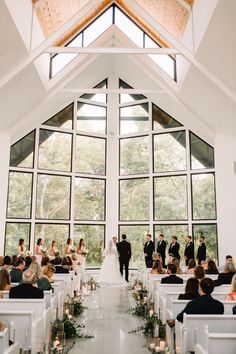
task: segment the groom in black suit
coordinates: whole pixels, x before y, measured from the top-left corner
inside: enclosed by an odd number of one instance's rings
[[[130,243],[126,241],[126,235],[124,234],[122,234],[122,241],[117,244],[117,249],[119,254],[120,272],[123,277],[123,269],[125,266],[125,279],[128,283],[129,281],[128,279],[129,275],[129,261],[131,257],[132,254],[131,249],[131,245]]]

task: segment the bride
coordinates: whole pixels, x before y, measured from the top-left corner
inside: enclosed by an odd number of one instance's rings
[[[104,259],[101,267],[99,281],[101,284],[116,285],[120,284],[121,285],[125,285],[125,282],[120,273],[119,269],[119,265],[118,254],[116,244],[112,241],[114,240],[109,240],[108,246],[107,247],[104,252],[105,259],[104,257]]]

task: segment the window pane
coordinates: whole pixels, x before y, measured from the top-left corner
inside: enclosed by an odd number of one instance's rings
[[[186,176],[173,176],[167,177],[154,178],[154,192],[155,214],[155,220],[176,220],[187,219],[187,185]]]
[[[76,172],[101,175],[105,175],[106,148],[106,140],[104,139],[78,135],[76,137]]]
[[[87,47],[112,25],[112,8],[110,8],[90,24],[84,31],[84,44],[83,42],[84,47]]]
[[[120,103],[122,103],[133,102],[131,101],[146,99],[146,97],[144,95],[140,94],[120,94]],[[119,79],[119,88],[130,89],[128,88],[132,89],[132,87],[125,82],[123,80]]]
[[[82,237],[89,252],[86,258],[86,267],[94,267],[101,266],[102,261],[103,259],[102,254],[103,256],[104,242],[104,226],[102,225],[75,225],[74,228],[74,244],[77,246],[79,243],[79,241]]]
[[[34,246],[35,246],[38,238],[42,238],[44,241],[44,246],[47,250],[50,247],[53,240],[56,240],[56,245],[61,256],[62,255],[64,254],[64,247],[69,236],[69,225],[61,224],[35,224],[35,238],[34,242],[35,242]]]
[[[133,268],[137,268],[137,269],[145,267],[145,262],[143,252],[144,244],[146,241],[146,234],[150,232],[149,229],[149,225],[138,225],[134,226],[120,225],[119,229],[119,233],[120,235],[125,234],[127,235],[127,241],[131,243],[132,255],[129,265],[129,267]]]
[[[51,118],[44,123],[44,125],[67,128],[72,129],[73,123],[73,107],[74,107],[73,103],[67,107],[59,112]]]
[[[145,104],[136,105],[120,108],[120,134],[136,133],[137,132],[144,131],[149,129],[149,118],[148,107],[148,103],[143,103]]]
[[[106,132],[106,108],[104,107],[93,105],[81,103],[78,102],[77,111],[77,129],[81,131],[92,132],[102,133],[105,134]]]
[[[176,171],[181,170],[186,170],[186,147],[185,132],[181,131],[182,132],[175,132],[166,134],[162,134],[154,135],[154,172]]]
[[[215,187],[214,174],[207,173],[209,174],[200,174],[192,175],[192,189],[193,211],[193,219],[216,219],[215,192]]]
[[[115,8],[115,22],[116,26],[128,36],[138,47],[142,48],[143,46],[143,32],[132,20],[116,7]]]
[[[148,173],[149,171],[149,139],[148,135],[143,137],[132,138],[126,139],[120,139],[120,174],[123,175],[129,174]]]
[[[129,179],[120,181],[120,220],[126,221],[137,220],[149,220],[149,179],[145,178],[141,178],[139,179]]]
[[[107,101],[107,95],[103,93],[100,93],[96,94],[85,94],[81,96],[81,98],[93,101],[98,102],[106,103]],[[106,89],[107,87],[107,78],[93,88],[99,88]]]
[[[206,143],[201,139],[194,134],[190,132],[191,155],[191,169],[212,168],[214,168],[214,150],[211,146]]]
[[[34,158],[35,138],[35,130],[17,142],[13,145],[11,146],[10,155],[10,166],[15,167],[24,167],[33,168]]]
[[[158,129],[162,129],[178,127],[182,126],[181,124],[157,106],[153,104],[152,103],[152,108],[153,124],[153,128],[154,130]]]
[[[75,220],[105,220],[105,181],[100,179],[76,178],[75,183]]]
[[[23,238],[25,242],[24,243],[27,250],[29,250],[30,230],[30,224],[28,223],[6,223],[5,245],[5,255],[10,255],[10,256],[19,254],[17,248],[20,237],[21,238]]]
[[[47,219],[69,219],[70,193],[70,177],[60,176],[53,175],[39,174],[37,184],[37,191],[36,214],[36,218]]]
[[[157,64],[161,67],[161,69],[167,73],[171,78],[175,79],[175,60],[170,55],[164,54],[149,54],[148,56]],[[149,37],[150,36],[145,35],[145,48],[159,48],[160,46]]]
[[[9,175],[9,181],[8,200],[7,217],[22,218],[31,218],[31,210],[32,188],[32,173],[10,172]]]
[[[215,224],[197,224],[193,225],[193,232],[196,250],[200,243],[196,241],[199,239],[200,235],[202,235],[205,237],[206,249],[206,254],[207,258],[210,258],[214,260],[218,263],[218,250],[217,229],[217,225]]]
[[[71,134],[55,132],[54,131],[41,129],[39,139],[39,168],[45,169],[65,171],[71,171],[71,148],[72,136]]]
[[[166,254],[167,255],[168,255],[168,251],[171,241],[172,236],[177,236],[178,240],[177,240],[180,245],[180,248],[179,253],[181,257],[181,264],[185,265],[184,252],[185,247],[186,243],[185,238],[189,233],[188,229],[188,225],[155,225],[155,242],[156,246],[159,239],[159,235],[162,234],[165,236],[165,240],[167,241]]]

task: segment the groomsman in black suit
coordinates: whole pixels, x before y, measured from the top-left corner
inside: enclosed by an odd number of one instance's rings
[[[129,262],[132,254],[131,249],[131,245],[130,243],[126,241],[126,235],[124,234],[122,234],[122,241],[117,244],[117,248],[119,256],[120,270],[121,275],[123,276],[123,269],[125,266],[125,278],[126,282],[129,282]]]
[[[186,244],[185,248],[184,255],[186,265],[187,267],[190,259],[194,259],[194,245],[192,241],[192,237],[190,236],[186,236]]]
[[[177,241],[177,237],[176,236],[172,236],[172,241],[169,247],[168,253],[174,257],[176,257],[180,262],[180,257],[181,259],[179,252],[180,245],[179,244]]]
[[[151,234],[147,234],[147,241],[145,243],[144,248],[144,252],[146,267],[148,268],[152,268],[152,255],[154,251],[154,244],[152,240],[151,239]]]
[[[161,255],[162,259],[162,264],[164,268],[165,266],[166,250],[166,241],[164,239],[164,235],[162,234],[159,235],[159,240],[157,244],[157,250],[155,251]]]
[[[205,238],[202,234],[199,239],[199,242],[200,244],[197,251],[197,257],[196,257],[198,261],[198,264],[201,265],[201,262],[206,260],[206,249]]]

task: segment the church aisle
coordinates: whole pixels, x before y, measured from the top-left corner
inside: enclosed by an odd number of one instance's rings
[[[95,291],[85,299],[84,305],[89,307],[81,318],[86,327],[86,332],[94,335],[95,337],[91,339],[78,339],[69,354],[88,354],[92,353],[107,354],[145,354],[150,353],[146,346],[144,347],[146,343],[145,338],[141,333],[135,334],[129,334],[128,331],[136,328],[140,323],[140,319],[132,315],[127,311],[133,304],[133,300],[127,288],[115,287],[103,287]]]

